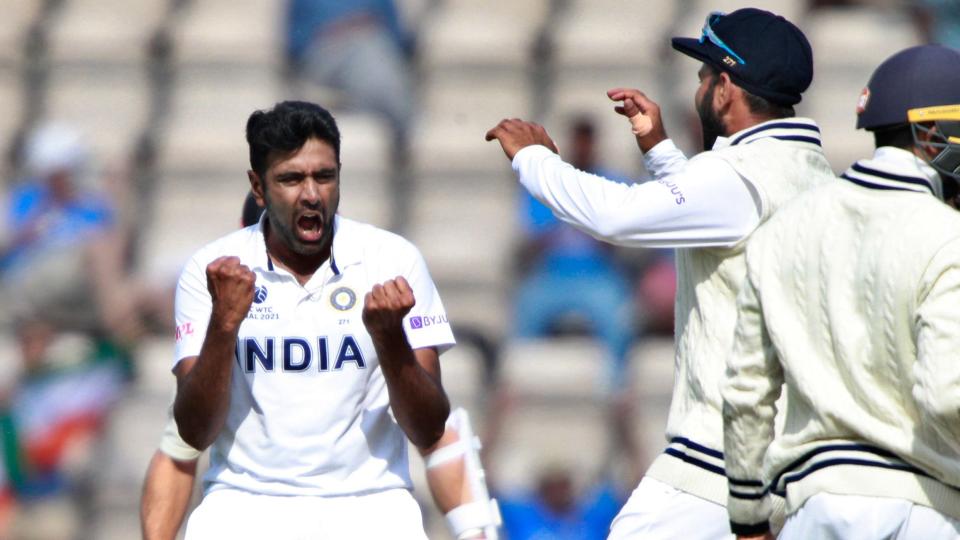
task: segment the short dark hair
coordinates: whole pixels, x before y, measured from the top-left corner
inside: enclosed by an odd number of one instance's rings
[[[908,123],[886,126],[873,130],[875,146],[877,148],[887,146],[905,149],[909,149],[915,145],[912,129]]]
[[[764,98],[751,93],[744,90],[746,102],[751,113],[773,119],[792,118],[797,115],[793,106],[778,105]]]
[[[258,110],[251,114],[246,124],[246,137],[249,147],[250,165],[253,171],[263,179],[267,169],[270,152],[291,153],[301,148],[308,139],[315,138],[328,143],[333,147],[338,166],[340,162],[340,134],[335,120],[329,111],[317,104],[300,101],[284,101],[276,104],[271,110]]]
[[[789,106],[779,105],[770,101],[767,99],[751,93],[734,81],[732,82],[743,91],[749,111],[753,114],[771,119],[792,118],[797,115],[793,106]],[[711,73],[716,78],[710,83],[714,86],[720,83],[718,77],[721,72],[721,70],[715,66],[705,63]]]

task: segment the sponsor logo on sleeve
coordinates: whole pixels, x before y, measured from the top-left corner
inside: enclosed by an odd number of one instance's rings
[[[440,314],[438,315],[414,316],[410,318],[410,325],[413,330],[444,324],[448,324],[448,320],[446,314]]]
[[[183,324],[178,326],[175,331],[175,339],[178,343],[185,337],[194,334],[194,329],[191,322],[187,322]]]

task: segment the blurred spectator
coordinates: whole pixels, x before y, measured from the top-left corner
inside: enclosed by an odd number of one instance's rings
[[[79,497],[78,485],[90,474],[91,458],[106,417],[124,390],[128,370],[126,357],[108,345],[76,334],[58,334],[55,328],[43,321],[19,321],[17,328],[22,364],[20,377],[0,408],[0,425],[3,429],[3,440],[0,449],[4,475],[16,504],[7,538],[49,540],[74,538],[81,526],[82,506],[88,502]]]
[[[575,317],[588,324],[590,329],[603,342],[609,371],[607,379],[610,388],[616,391],[627,381],[628,354],[635,330],[635,321],[628,277],[615,259],[612,246],[600,242],[556,218],[549,209],[523,190],[521,194],[522,221],[525,236],[519,249],[521,278],[516,295],[515,326],[517,337],[527,338],[547,335]],[[596,164],[595,127],[591,120],[585,117],[574,120],[570,130],[571,143],[570,162],[578,169],[612,179],[622,179],[620,175],[602,169]]]
[[[960,4],[955,0],[914,0],[914,13],[923,42],[940,44],[954,48],[960,49]]]
[[[9,198],[5,242],[0,242],[0,285],[8,302],[7,316],[31,319],[42,317],[58,328],[101,332],[127,344],[142,331],[142,318],[145,313],[162,313],[171,300],[134,280],[128,272],[126,254],[129,238],[111,194],[99,193],[87,186],[89,175],[87,148],[79,133],[66,126],[48,125],[37,129],[28,138],[25,150],[26,177],[15,183]]]
[[[610,482],[604,482],[578,495],[570,471],[560,466],[545,468],[538,476],[536,490],[528,495],[512,496],[497,494],[504,525],[504,530],[509,540],[529,540],[540,539],[563,540],[601,540],[606,538],[612,521],[625,501],[625,497],[620,497]]]
[[[610,525],[629,495],[629,491],[638,483],[643,470],[642,456],[632,429],[632,398],[622,395],[609,402],[610,425],[613,435],[610,455],[603,461],[604,467],[589,484],[578,488],[570,468],[562,464],[548,464],[539,470],[534,481],[534,489],[528,492],[510,492],[498,490],[490,479],[492,493],[498,502],[503,520],[503,531],[508,540],[601,540],[607,537]],[[496,478],[491,472],[495,467],[490,458],[498,442],[502,428],[516,404],[507,390],[501,389],[495,392],[487,417],[485,438],[482,452],[489,479]],[[577,436],[571,432],[572,441]],[[618,473],[625,468],[625,474]]]
[[[643,328],[646,335],[674,336],[674,308],[677,284],[676,279],[676,268],[672,250],[664,249],[651,250],[652,253],[639,275],[635,290],[637,308],[643,313]]]
[[[287,16],[287,49],[288,59],[300,74],[315,83],[342,90],[353,106],[373,110],[385,116],[390,122],[399,141],[405,138],[413,112],[413,97],[409,75],[410,68],[407,56],[412,47],[412,41],[402,28],[397,10],[392,0],[289,0]]]

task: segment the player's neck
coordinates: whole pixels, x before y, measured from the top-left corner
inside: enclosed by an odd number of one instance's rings
[[[330,256],[332,241],[327,244],[319,253],[306,255],[295,252],[280,239],[276,234],[272,234],[268,225],[264,235],[268,255],[275,265],[291,273],[301,285],[305,285]]]

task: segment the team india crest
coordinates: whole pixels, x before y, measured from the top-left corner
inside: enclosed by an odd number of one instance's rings
[[[351,309],[356,303],[356,294],[349,287],[339,287],[330,294],[330,304],[336,309],[340,311],[346,311]]]

